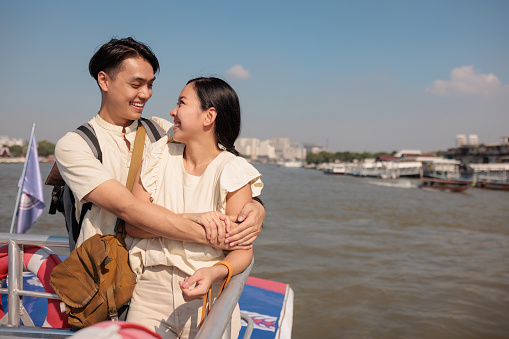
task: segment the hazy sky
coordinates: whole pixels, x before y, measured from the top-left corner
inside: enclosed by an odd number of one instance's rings
[[[294,141],[319,143],[334,151],[389,151],[407,149],[434,151],[454,147],[456,134],[477,134],[482,143],[501,142],[503,136],[509,136],[509,1],[446,1],[220,1],[0,1],[0,96],[0,135],[28,139],[32,123],[37,122],[36,139],[55,142],[69,130],[73,130],[99,111],[100,91],[88,71],[88,61],[98,47],[113,37],[131,36],[149,45],[159,58],[162,70],[157,77],[152,98],[145,108],[144,117],[159,116],[168,118],[182,87],[192,77],[216,75],[225,78],[239,94],[243,111],[242,137],[255,137],[263,140],[275,137],[287,137]]]

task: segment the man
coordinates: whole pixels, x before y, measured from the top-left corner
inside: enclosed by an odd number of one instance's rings
[[[149,47],[130,38],[125,39],[113,39],[101,47],[90,60],[89,69],[91,75],[96,79],[101,91],[101,105],[99,113],[89,122],[96,134],[103,154],[102,163],[93,155],[92,151],[84,139],[76,133],[70,132],[57,142],[55,152],[57,164],[62,176],[73,192],[78,202],[77,215],[81,213],[83,203],[92,202],[93,206],[84,219],[76,246],[95,234],[113,234],[117,216],[149,234],[184,241],[208,243],[205,231],[201,225],[181,217],[160,206],[135,199],[124,185],[127,178],[137,127],[137,120],[141,117],[144,106],[152,95],[152,86],[159,68],[158,60]],[[247,246],[258,236],[266,211],[258,201],[245,205],[238,217],[240,225],[227,234],[225,242],[231,246]],[[216,244],[216,237],[214,233],[210,241],[220,249],[228,246]],[[146,137],[145,146],[150,145],[150,139]],[[225,235],[219,234],[218,239]]]

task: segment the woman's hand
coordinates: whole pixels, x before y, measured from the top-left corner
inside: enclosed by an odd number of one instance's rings
[[[220,282],[224,280],[228,275],[228,268],[223,265],[217,265],[215,266],[199,269],[191,276],[185,278],[183,282],[179,282],[179,285],[182,291],[183,297],[186,302],[188,302],[197,299],[201,299],[206,296],[206,295],[213,283]]]
[[[231,230],[231,223],[229,217],[221,213],[216,211],[201,213],[187,213],[182,215],[182,216],[199,224],[203,226],[206,232],[206,236],[211,245],[217,245],[222,244],[225,240],[225,234]]]

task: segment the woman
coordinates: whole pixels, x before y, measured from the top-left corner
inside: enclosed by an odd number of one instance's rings
[[[234,143],[240,132],[240,105],[236,93],[225,81],[215,78],[198,78],[189,81],[180,94],[177,107],[170,113],[174,119],[173,140],[182,144],[168,143],[169,137],[156,143],[149,149],[133,189],[133,194],[139,198],[152,201],[202,224],[208,224],[211,230],[218,228],[220,234],[224,234],[224,228],[229,229],[229,219],[224,215],[236,215],[251,198],[260,194],[263,185],[260,180],[260,173],[235,151]],[[164,238],[136,239],[133,243],[130,256],[132,268],[140,277],[133,295],[127,321],[139,323],[153,329],[166,338],[191,338],[196,335],[201,317],[202,299],[212,285],[212,295],[217,295],[220,284],[228,275],[228,268],[224,265],[213,265],[223,260],[230,263],[234,274],[241,273],[252,261],[252,248],[234,250],[227,253],[207,245],[175,241]],[[238,306],[232,317],[232,337],[237,337],[240,327],[240,315]],[[140,234],[135,227],[128,225],[127,230],[130,235],[135,237]],[[216,238],[208,231],[209,239]],[[219,241],[223,241],[224,237],[218,236]]]

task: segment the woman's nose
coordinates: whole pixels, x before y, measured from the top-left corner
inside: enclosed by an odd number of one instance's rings
[[[176,115],[177,107],[176,107],[170,112],[170,116],[175,117]]]

